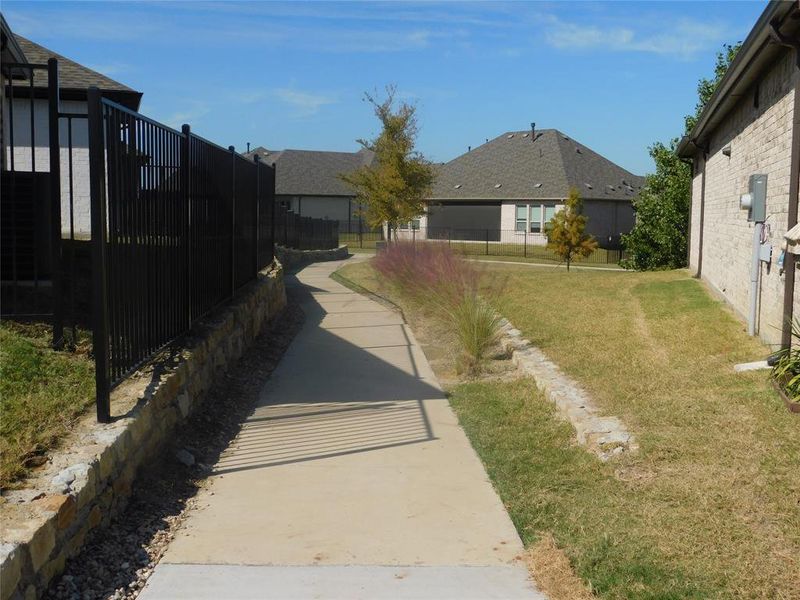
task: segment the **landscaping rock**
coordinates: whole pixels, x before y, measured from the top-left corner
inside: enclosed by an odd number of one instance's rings
[[[195,458],[191,453],[184,449],[179,449],[175,454],[176,459],[181,463],[188,467],[194,466],[195,462]]]

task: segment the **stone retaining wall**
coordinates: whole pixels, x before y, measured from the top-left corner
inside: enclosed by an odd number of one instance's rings
[[[573,425],[579,443],[585,446],[604,461],[624,452],[636,451],[639,447],[633,436],[618,417],[610,416],[601,416],[587,392],[576,382],[563,373],[560,368],[546,357],[542,351],[532,345],[507,319],[503,319],[501,329],[501,342],[506,351],[510,353],[513,362],[522,372],[533,378],[537,386],[551,402],[555,404],[560,414]]]
[[[217,378],[236,362],[258,334],[264,324],[284,308],[286,301],[282,267],[277,263],[241,291],[230,304],[199,326],[180,352],[162,355],[148,368],[128,379],[112,392],[112,415],[124,415],[105,425],[88,422],[64,452],[54,454],[50,463],[34,476],[26,488],[4,494],[2,509],[2,543],[0,547],[0,599],[35,598],[41,595],[52,578],[63,570],[66,560],[80,552],[89,530],[106,525],[125,508],[139,465],[162,449],[179,423],[188,416]]]
[[[276,246],[275,251],[275,256],[287,270],[292,270],[298,267],[317,262],[322,262],[340,260],[346,259],[349,254],[348,248],[345,244],[334,249],[322,250],[300,250]]]

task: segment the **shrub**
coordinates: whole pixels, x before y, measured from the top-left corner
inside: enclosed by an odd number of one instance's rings
[[[470,374],[478,372],[488,350],[497,342],[499,335],[499,316],[491,306],[478,295],[482,273],[475,266],[453,252],[448,246],[434,242],[414,243],[400,241],[391,244],[374,259],[374,267],[404,299],[429,312],[439,319],[453,332],[459,343],[461,354],[459,361],[461,369]]]
[[[787,349],[782,352],[780,358],[773,368],[772,375],[775,380],[783,387],[790,399],[796,401],[800,400],[800,318],[796,318],[792,327],[792,336],[795,341],[792,348]]]

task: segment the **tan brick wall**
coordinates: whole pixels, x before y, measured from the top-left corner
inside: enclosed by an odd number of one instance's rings
[[[761,79],[759,108],[755,108],[752,89],[712,134],[706,168],[706,178],[702,276],[725,298],[742,317],[747,315],[749,303],[749,279],[752,248],[753,224],[747,221],[747,212],[739,208],[739,196],[748,191],[748,176],[758,173],[767,174],[767,224],[769,228],[768,242],[773,246],[773,259],[769,270],[762,264],[759,313],[756,330],[767,343],[776,345],[780,343],[785,276],[779,275],[776,263],[787,224],[789,192],[790,156],[794,97],[793,78],[795,70],[791,53],[787,52]],[[690,264],[696,270],[699,229],[699,207],[701,174],[698,170],[693,183],[692,228],[692,253]],[[730,157],[723,155],[722,149],[728,145],[732,148]]]

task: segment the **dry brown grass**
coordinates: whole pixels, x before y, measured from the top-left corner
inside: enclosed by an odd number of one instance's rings
[[[605,413],[619,416],[638,437],[641,451],[609,465],[598,464],[569,442],[573,435],[536,404],[542,399],[522,384],[454,386],[451,400],[527,544],[532,545],[550,531],[583,580],[590,582],[595,593],[609,598],[800,598],[800,418],[787,412],[768,382],[768,372],[733,373],[733,364],[765,357],[769,349],[745,335],[743,324],[683,271],[649,273],[554,271],[499,265],[491,267],[506,278],[502,312],[567,372],[584,385]],[[368,278],[369,265],[359,265],[360,273]]]
[[[566,554],[557,545],[552,535],[548,533],[529,548],[526,554],[526,563],[536,582],[539,589],[551,600],[591,600],[595,598],[594,594],[575,573]]]

